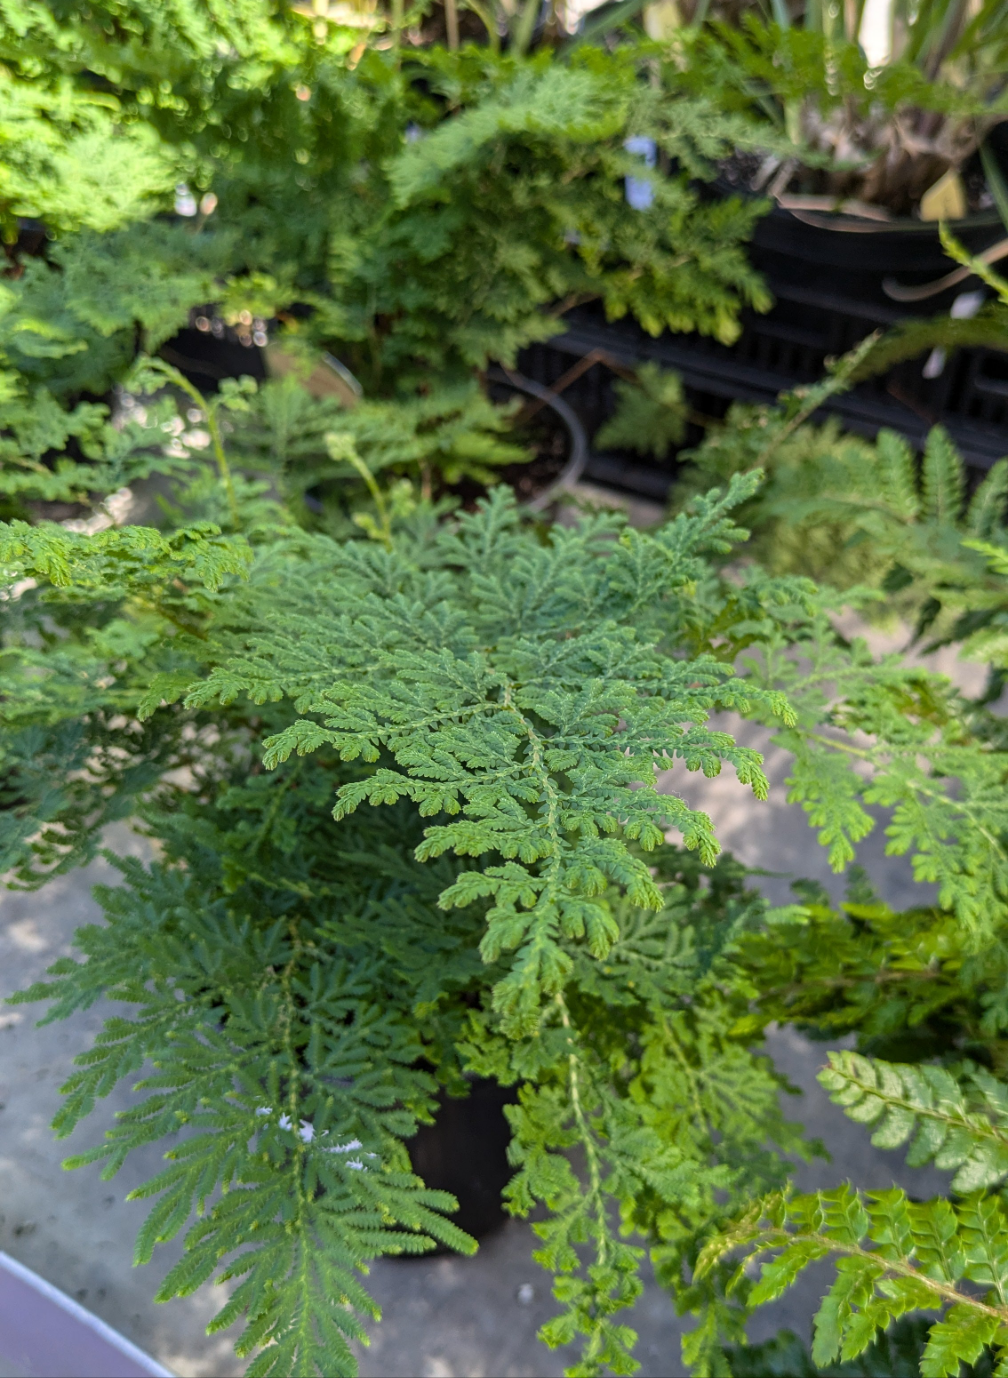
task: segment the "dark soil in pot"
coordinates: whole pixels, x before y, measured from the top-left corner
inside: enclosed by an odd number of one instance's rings
[[[550,389],[513,371],[494,367],[487,374],[488,395],[495,403],[506,403],[518,397],[527,399],[516,413],[511,440],[528,448],[532,455],[530,461],[504,466],[495,471],[499,482],[512,486],[520,503],[535,510],[545,510],[580,477],[584,470],[588,454],[587,442],[580,419],[563,398],[555,396]],[[465,508],[471,508],[487,491],[485,485],[465,480],[444,490],[460,497]]]
[[[507,1218],[500,1195],[515,1171],[506,1158],[511,1134],[503,1107],[515,1100],[515,1092],[488,1079],[475,1080],[466,1099],[443,1095],[434,1125],[422,1126],[409,1144],[413,1168],[429,1188],[451,1192],[460,1204],[451,1220],[473,1237],[480,1238],[503,1226]]]

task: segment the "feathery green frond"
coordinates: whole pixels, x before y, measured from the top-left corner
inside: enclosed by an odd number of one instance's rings
[[[633,383],[620,380],[615,385],[618,399],[616,412],[595,435],[595,444],[602,448],[612,447],[629,449],[663,459],[671,447],[680,443],[684,439],[688,410],[679,376],[652,363],[646,363],[641,366]]]

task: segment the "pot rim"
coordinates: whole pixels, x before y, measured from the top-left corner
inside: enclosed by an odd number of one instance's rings
[[[535,398],[551,409],[564,424],[570,437],[571,447],[567,461],[562,471],[550,485],[529,502],[522,504],[527,510],[542,511],[563,492],[569,490],[583,474],[588,458],[588,443],[584,429],[577,415],[565,400],[546,387],[513,370],[495,365],[486,370],[489,381],[510,386]]]
[[[895,217],[889,221],[871,220],[837,211],[796,210],[782,205],[775,201],[770,212],[771,216],[778,218],[786,217],[803,225],[830,232],[880,235],[908,233],[938,237],[940,224],[946,224],[953,234],[974,230],[993,229],[1004,225],[999,212],[994,208],[944,222],[936,220],[924,220],[911,216]]]

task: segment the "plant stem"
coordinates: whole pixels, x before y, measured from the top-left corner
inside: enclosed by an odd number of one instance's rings
[[[387,506],[380,488],[369,468],[351,446],[345,454],[341,454],[339,458],[344,459],[354,467],[364,480],[375,503],[382,532],[382,539],[387,549],[391,550],[392,546],[391,524]]]
[[[595,1205],[598,1228],[597,1259],[600,1267],[605,1267],[608,1260],[607,1236],[608,1224],[606,1219],[600,1167],[593,1134],[581,1101],[578,1061],[576,1053],[572,1050],[569,1054],[569,1081],[572,1107],[585,1153],[589,1172],[590,1193]],[[562,994],[558,992],[555,998],[569,1043],[573,1046],[573,1040],[567,1007]]]
[[[523,56],[530,44],[539,12],[539,0],[524,0],[524,4],[519,13],[517,21],[512,34],[512,47],[518,56]]]
[[[188,395],[201,411],[206,419],[219,476],[227,498],[234,528],[238,528],[240,524],[239,511],[231,472],[214,410],[197,388],[176,368],[158,359],[159,369],[167,378]]]
[[[500,52],[500,38],[492,8],[483,5],[480,0],[462,0],[464,7],[470,9],[479,19],[486,31],[490,49],[495,54]]]

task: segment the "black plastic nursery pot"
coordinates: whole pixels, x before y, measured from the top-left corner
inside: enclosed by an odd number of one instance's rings
[[[517,394],[528,399],[515,418],[519,438],[528,441],[534,456],[528,463],[512,465],[501,471],[500,478],[512,486],[519,501],[531,511],[547,512],[583,475],[588,458],[588,443],[584,428],[577,414],[564,398],[552,392],[549,388],[510,369],[491,368],[487,376],[488,391],[492,400],[499,402],[510,400]]]
[[[696,334],[649,336],[631,319],[607,323],[600,306],[583,306],[566,314],[567,332],[523,353],[521,369],[548,389],[558,384],[591,435],[613,410],[612,364],[630,369],[649,359],[680,373],[695,411],[711,417],[721,416],[731,401],[770,402],[782,391],[821,379],[827,358],[841,356],[872,331],[884,330],[909,316],[932,316],[950,310],[960,294],[980,287],[944,254],[936,223],[905,219],[887,223],[776,207],[758,224],[751,248],[752,263],[764,274],[776,301],[770,313],[743,312],[740,338],[730,347]],[[969,464],[985,469],[1008,451],[1008,352],[970,347],[928,364],[930,355],[907,361],[833,399],[826,406],[852,430],[872,437],[882,427],[894,428],[919,446],[935,423],[946,426]],[[665,496],[675,465],[651,465],[622,457],[591,454],[585,475],[656,499]],[[952,224],[952,232],[971,252],[980,253],[1008,239],[1008,232],[994,211]]]
[[[262,348],[251,331],[238,331],[213,317],[193,312],[193,322],[162,346],[159,352],[166,362],[177,368],[204,394],[214,392],[224,379],[250,376],[261,382],[268,376]]]
[[[457,1198],[460,1209],[451,1217],[454,1223],[478,1240],[504,1225],[507,1219],[501,1194],[514,1172],[506,1156],[511,1133],[503,1108],[516,1099],[513,1091],[487,1079],[475,1079],[466,1098],[457,1098],[442,1094],[434,1125],[422,1126],[408,1145],[413,1167],[428,1188],[447,1191]]]

